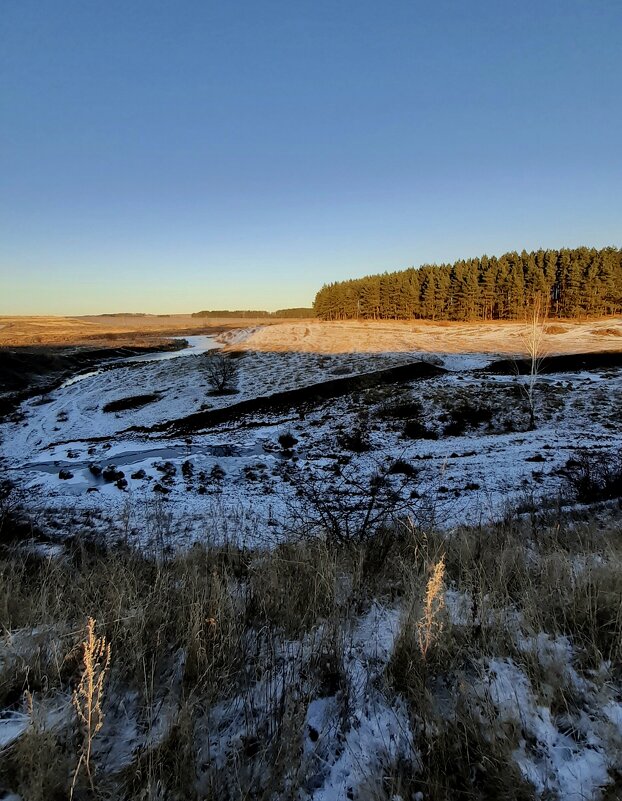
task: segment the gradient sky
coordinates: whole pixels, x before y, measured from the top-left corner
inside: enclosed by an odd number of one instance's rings
[[[207,308],[269,308],[308,305],[323,282],[432,262],[526,248],[622,244],[622,2],[618,0],[374,0],[168,0],[63,0],[59,2],[0,0],[0,313],[184,312]]]

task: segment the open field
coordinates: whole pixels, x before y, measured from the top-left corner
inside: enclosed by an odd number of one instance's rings
[[[478,323],[410,321],[355,321],[334,322],[305,321],[283,322],[269,328],[260,327],[239,345],[246,350],[284,352],[290,351],[312,353],[414,353],[475,353],[520,354],[525,352],[525,322],[500,322]],[[616,350],[622,350],[622,318],[605,318],[600,320],[574,321],[552,321],[546,325],[546,333],[543,344],[545,352],[556,354]]]
[[[0,347],[43,345],[108,345],[112,342],[120,346],[136,346],[153,343],[155,339],[220,331],[254,324],[271,325],[274,321],[267,318],[256,321],[248,319],[222,319],[193,317],[189,315],[138,315],[116,316],[101,315],[97,316],[66,317],[48,316],[0,316]]]
[[[150,344],[159,338],[254,328],[240,346],[246,350],[283,352],[294,351],[323,353],[422,352],[518,354],[524,351],[524,323],[498,321],[483,323],[412,321],[373,321],[353,322],[286,321],[266,318],[257,319],[201,318],[185,315],[105,316],[107,315],[77,317],[0,317],[0,347],[43,345],[108,345],[112,342],[125,346]],[[603,350],[622,350],[622,318],[604,318],[581,321],[551,321],[547,326],[545,348],[551,353],[589,352]]]

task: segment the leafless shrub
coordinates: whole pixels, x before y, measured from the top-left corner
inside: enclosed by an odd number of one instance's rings
[[[334,544],[340,544],[365,541],[377,534],[382,528],[392,526],[416,507],[417,499],[414,483],[415,476],[411,472],[396,474],[391,472],[391,465],[377,465],[376,470],[369,476],[361,475],[356,467],[350,465],[338,466],[338,475],[323,474],[292,467],[285,468],[288,479],[296,489],[296,499],[290,506],[290,517],[292,528],[304,536],[322,536]]]
[[[210,351],[201,357],[204,370],[209,384],[215,394],[227,394],[237,391],[238,377],[239,373],[237,364],[233,359],[215,351]]]
[[[606,451],[594,451],[585,449],[578,452],[567,461],[564,471],[566,482],[573,497],[580,502],[589,503],[622,497],[622,453],[613,453]]]

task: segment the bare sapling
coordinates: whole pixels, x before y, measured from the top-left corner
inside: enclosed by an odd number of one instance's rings
[[[103,726],[104,716],[102,708],[105,682],[110,665],[111,647],[105,636],[95,637],[96,620],[90,617],[87,622],[87,636],[82,645],[83,672],[79,683],[73,694],[72,700],[82,731],[83,742],[80,757],[74,775],[71,790],[72,799],[79,771],[83,768],[88,778],[91,789],[94,793],[93,773],[91,767],[91,752],[94,738]]]
[[[541,296],[536,296],[529,315],[524,340],[527,355],[528,369],[527,379],[521,385],[528,404],[529,412],[529,425],[528,430],[533,431],[536,427],[536,392],[543,361],[546,354],[544,344],[546,331],[547,305]]]

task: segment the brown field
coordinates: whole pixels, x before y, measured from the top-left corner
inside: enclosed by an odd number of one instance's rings
[[[471,352],[513,355],[526,352],[526,323],[500,321],[481,323],[413,321],[348,321],[342,322],[288,321],[269,327],[259,328],[244,341],[230,346],[230,349],[277,352],[294,351],[320,353],[344,353],[413,352],[461,353]],[[577,321],[551,321],[545,324],[543,352],[551,355],[603,351],[622,351],[622,318],[607,318],[599,320]]]
[[[137,346],[147,344],[157,344],[158,340],[168,337],[217,332],[261,323],[265,325],[274,322],[269,319],[256,320],[228,318],[224,319],[210,318],[198,318],[187,315],[105,316],[107,315],[76,317],[48,316],[0,316],[0,347],[44,345],[102,345]]]
[[[481,323],[414,321],[361,321],[321,322],[313,320],[283,320],[266,318],[198,318],[188,315],[104,316],[76,317],[36,316],[0,316],[0,347],[89,345],[94,346],[129,346],[156,345],[170,337],[206,333],[216,333],[236,328],[257,328],[245,341],[229,345],[229,349],[271,352],[354,353],[405,352],[413,351],[454,353],[469,352],[495,353],[512,355],[525,352],[526,323],[500,321]],[[583,321],[550,321],[545,325],[544,351],[552,355],[582,352],[622,351],[622,317]]]

